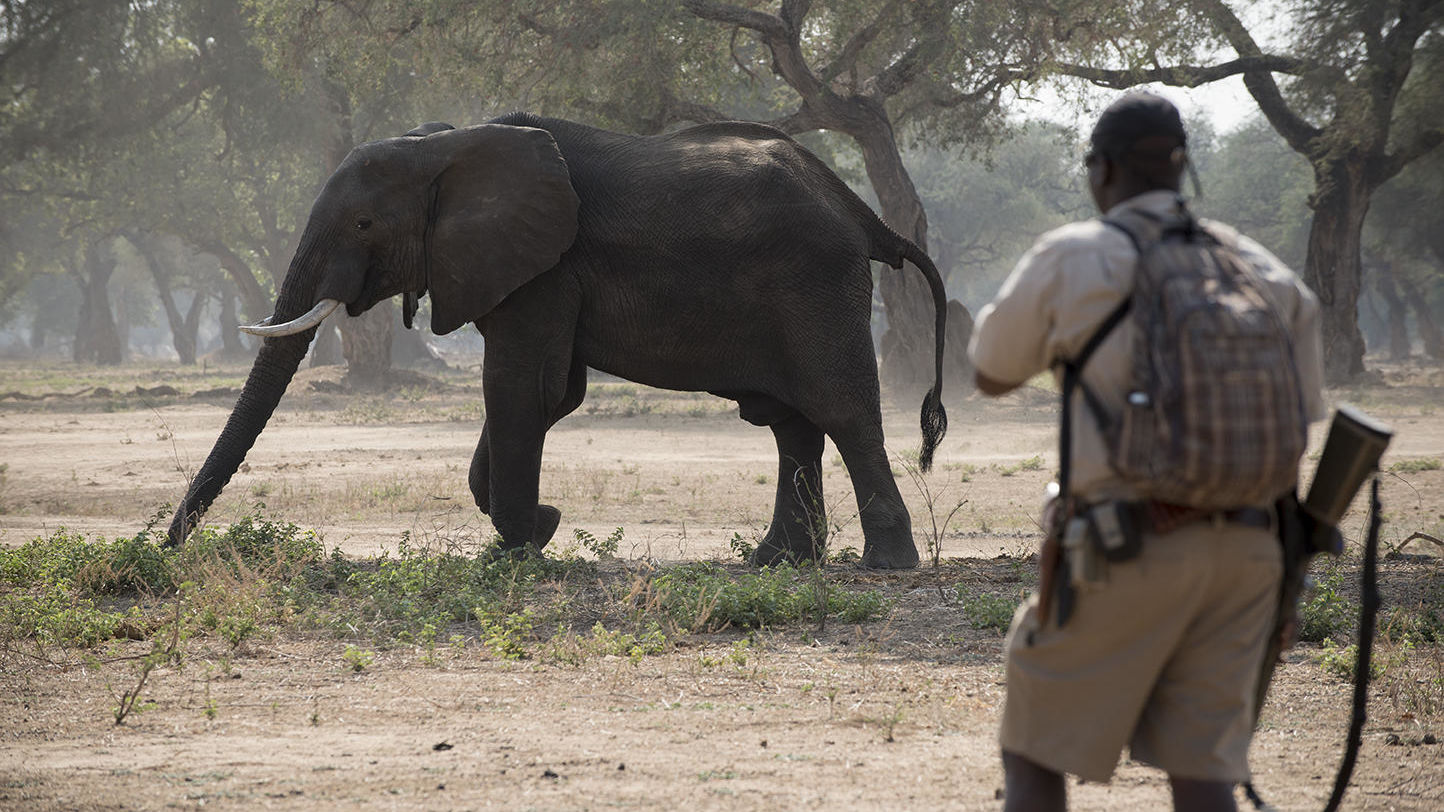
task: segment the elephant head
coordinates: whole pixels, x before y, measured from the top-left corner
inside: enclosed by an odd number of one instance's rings
[[[404,136],[356,146],[329,178],[316,199],[270,318],[246,331],[266,338],[225,427],[169,525],[168,544],[180,544],[235,472],[284,393],[321,321],[342,304],[353,317],[384,299],[403,293],[408,324],[418,296],[432,294],[432,331],[442,335],[485,316],[510,293],[555,265],[576,237],[578,203],[565,162],[550,134],[542,129],[490,124],[457,129],[429,123]]]

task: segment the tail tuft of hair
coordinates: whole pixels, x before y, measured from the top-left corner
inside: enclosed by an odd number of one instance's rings
[[[942,403],[940,386],[935,386],[925,397],[922,404],[920,418],[922,437],[922,443],[919,455],[919,468],[924,472],[931,470],[934,453],[947,430],[947,415]]]

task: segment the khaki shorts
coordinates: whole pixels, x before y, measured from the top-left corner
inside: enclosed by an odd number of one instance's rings
[[[1018,609],[1007,639],[1007,696],[1000,736],[1002,748],[1048,768],[1102,783],[1110,779],[1125,744],[1133,757],[1180,778],[1233,782],[1249,780],[1247,753],[1251,737],[1257,676],[1273,621],[1282,571],[1280,546],[1272,532],[1248,527],[1197,523],[1163,536],[1147,536],[1137,560],[1108,566],[1106,583],[1079,588],[1070,622],[1058,629],[1055,610],[1046,627],[1038,629],[1036,595]]]

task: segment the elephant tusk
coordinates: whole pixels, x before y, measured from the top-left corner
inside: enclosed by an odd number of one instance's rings
[[[271,316],[256,325],[238,327],[243,332],[253,335],[267,337],[293,335],[315,327],[342,304],[341,300],[331,299],[322,299],[309,312],[294,320],[280,324],[270,324]]]

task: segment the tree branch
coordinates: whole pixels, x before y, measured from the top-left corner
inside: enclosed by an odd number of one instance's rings
[[[944,5],[927,16],[932,18],[922,26],[924,34],[900,57],[865,83],[867,93],[879,99],[887,99],[905,89],[930,65],[944,52],[948,42],[948,31],[947,20],[957,3],[953,2]]]
[[[1305,155],[1311,154],[1315,140],[1322,134],[1320,129],[1310,124],[1288,106],[1270,70],[1259,68],[1242,72],[1244,84],[1271,125],[1295,151]],[[1240,57],[1246,59],[1264,57],[1262,50],[1232,9],[1220,0],[1192,0],[1191,5],[1208,20],[1214,24]]]
[[[1105,69],[1070,63],[1061,63],[1056,67],[1064,74],[1084,79],[1096,85],[1117,89],[1125,89],[1143,83],[1154,82],[1180,87],[1195,87],[1235,75],[1261,71],[1286,73],[1296,75],[1305,71],[1309,65],[1302,60],[1285,56],[1260,55],[1255,57],[1241,58],[1214,65],[1192,65],[1158,66],[1149,68]]]
[[[863,50],[874,41],[884,28],[884,24],[893,16],[900,6],[899,0],[893,0],[885,5],[871,22],[856,32],[849,40],[835,59],[819,71],[819,76],[824,83],[829,83],[839,75],[854,69],[857,60]]]
[[[683,0],[683,5],[696,16],[702,19],[739,26],[757,32],[772,55],[774,70],[806,100],[815,98],[826,91],[825,86],[808,66],[800,44],[801,22],[810,4],[804,0],[790,0],[784,3],[782,11],[787,17],[776,16],[713,0]]]
[[[1381,182],[1397,175],[1408,164],[1423,157],[1444,143],[1444,128],[1434,128],[1425,131],[1392,153],[1385,156],[1381,162],[1380,171]]]
[[[683,6],[699,18],[749,29],[757,32],[765,38],[774,37],[785,41],[787,34],[785,21],[780,17],[713,0],[683,0]]]

